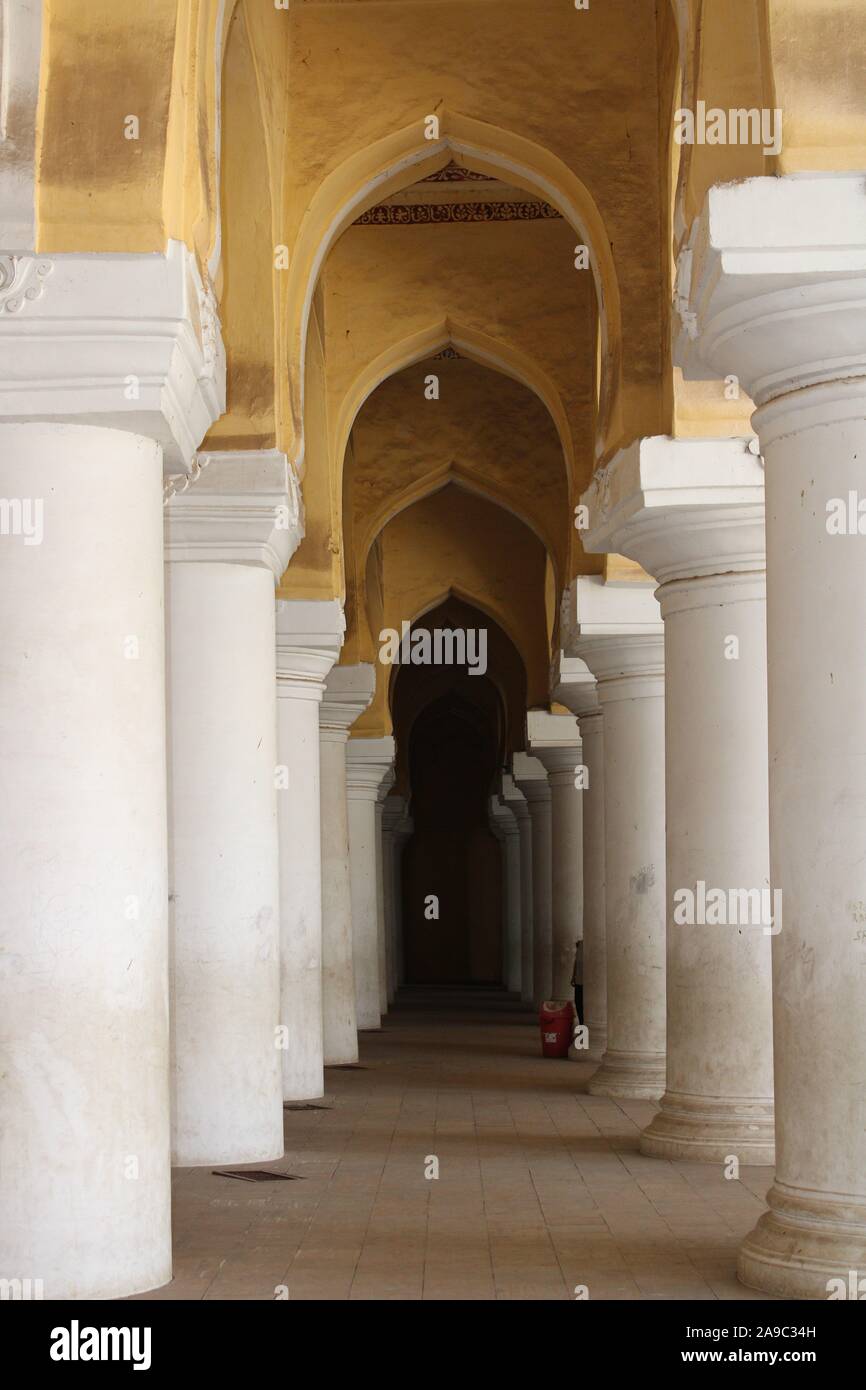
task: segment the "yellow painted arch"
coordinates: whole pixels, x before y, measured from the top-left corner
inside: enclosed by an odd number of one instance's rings
[[[463,465],[452,464],[428,475],[403,492],[395,503],[375,514],[369,525],[359,538],[358,551],[358,572],[364,574],[370,551],[377,538],[389,523],[408,509],[452,485],[477,496],[512,516],[531,531],[545,548],[558,583],[560,579],[560,566],[553,539],[544,533],[533,520],[517,509],[500,493],[488,486],[485,480]]]
[[[541,146],[507,129],[444,110],[439,113],[439,139],[425,139],[425,112],[410,125],[388,135],[352,155],[323,179],[300,225],[287,276],[288,360],[293,438],[288,445],[296,468],[302,468],[304,449],[303,425],[305,345],[313,295],[321,269],[333,243],[364,211],[391,194],[433,173],[455,158],[478,171],[522,187],[557,208],[588,247],[598,300],[601,354],[601,388],[597,450],[600,456],[619,428],[622,353],[620,292],[613,257],[603,218],[588,188],[565,163]]]
[[[551,378],[533,359],[503,340],[479,332],[449,316],[393,344],[365,367],[352,382],[339,407],[335,429],[336,455],[341,473],[351,429],[365,401],[388,378],[450,346],[479,365],[488,367],[516,381],[534,393],[546,408],[552,419],[561,443],[570,493],[574,470],[574,452],[570,426],[560,394]]]

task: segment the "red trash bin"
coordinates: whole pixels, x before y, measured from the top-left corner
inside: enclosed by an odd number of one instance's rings
[[[541,1030],[542,1051],[543,1057],[567,1058],[573,1037],[575,1013],[573,1001],[544,1001],[541,1007],[539,1018]]]

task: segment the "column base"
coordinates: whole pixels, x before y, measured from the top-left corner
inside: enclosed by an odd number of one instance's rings
[[[290,1093],[284,1090],[283,1101],[284,1107],[322,1100],[325,1094],[323,1081],[318,1086],[306,1088],[292,1088]]]
[[[770,1211],[762,1216],[739,1250],[737,1275],[747,1287],[782,1298],[828,1300],[834,1292],[837,1298],[862,1298],[866,1293],[866,1200],[861,1197],[834,1197],[790,1187],[776,1181],[767,1196]],[[843,1281],[841,1285],[830,1284],[831,1280]]]
[[[600,1068],[590,1080],[588,1089],[590,1094],[626,1099],[643,1099],[658,1100],[665,1089],[666,1060],[665,1053],[613,1051],[609,1049],[604,1054]]]
[[[594,1035],[590,1028],[589,1033],[589,1047],[580,1049],[572,1045],[569,1051],[569,1060],[575,1061],[597,1066],[603,1061],[607,1046],[606,1033],[600,1032]]]
[[[171,1158],[171,1169],[180,1169],[214,1167],[231,1167],[279,1161],[285,1154],[284,1141],[279,1143],[252,1148],[231,1148],[189,1151],[178,1150],[173,1152]],[[280,1116],[280,1127],[282,1130],[282,1102]]]
[[[711,1099],[666,1092],[662,1098],[660,1111],[640,1136],[640,1152],[648,1156],[693,1160],[712,1163],[723,1163],[731,1156],[736,1156],[741,1163],[751,1165],[773,1165],[775,1161],[773,1102],[766,1100]]]
[[[597,1028],[588,1023],[589,1048],[584,1055],[587,1060],[593,1063],[602,1063],[607,1049],[607,1032],[606,1027]]]

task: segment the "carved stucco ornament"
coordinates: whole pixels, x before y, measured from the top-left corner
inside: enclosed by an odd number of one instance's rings
[[[188,473],[170,475],[165,479],[163,489],[163,498],[165,504],[174,496],[186,492],[190,486],[196,482],[209,461],[207,458],[201,460],[197,457],[192,460],[191,467]]]
[[[41,298],[46,281],[54,269],[51,261],[31,255],[3,254],[0,258],[0,313],[16,314],[28,303]]]

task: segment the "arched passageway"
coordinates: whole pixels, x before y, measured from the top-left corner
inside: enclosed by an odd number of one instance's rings
[[[464,697],[459,688],[472,678],[464,677],[449,694],[438,699],[418,718],[413,729],[410,756],[414,832],[405,849],[402,863],[404,960],[407,984],[438,983],[501,983],[502,976],[501,871],[500,848],[488,825],[488,802],[497,769],[495,730],[482,702]],[[496,699],[492,686],[483,678],[491,699]]]
[[[866,1285],[866,1010],[862,1009],[866,720],[866,564],[859,497],[866,444],[864,0],[371,0],[164,0],[146,7],[12,0],[0,6],[0,652],[0,999],[0,1300],[37,1278],[48,1300],[115,1298],[167,1287],[179,1297],[572,1297],[737,1296],[733,1278],[767,1296],[862,1299]],[[540,1056],[539,1009],[575,990],[581,1027]],[[220,1196],[224,1178],[309,1179],[270,1198]]]
[[[405,984],[502,984],[505,979],[503,900],[503,850],[491,827],[489,806],[513,742],[521,739],[526,680],[524,664],[509,638],[492,618],[458,596],[450,594],[411,626],[413,643],[429,638],[433,664],[401,665],[392,679],[393,720],[399,747],[395,794],[407,798],[413,829],[402,851],[399,912]],[[452,665],[443,660],[452,652],[467,659]]]

